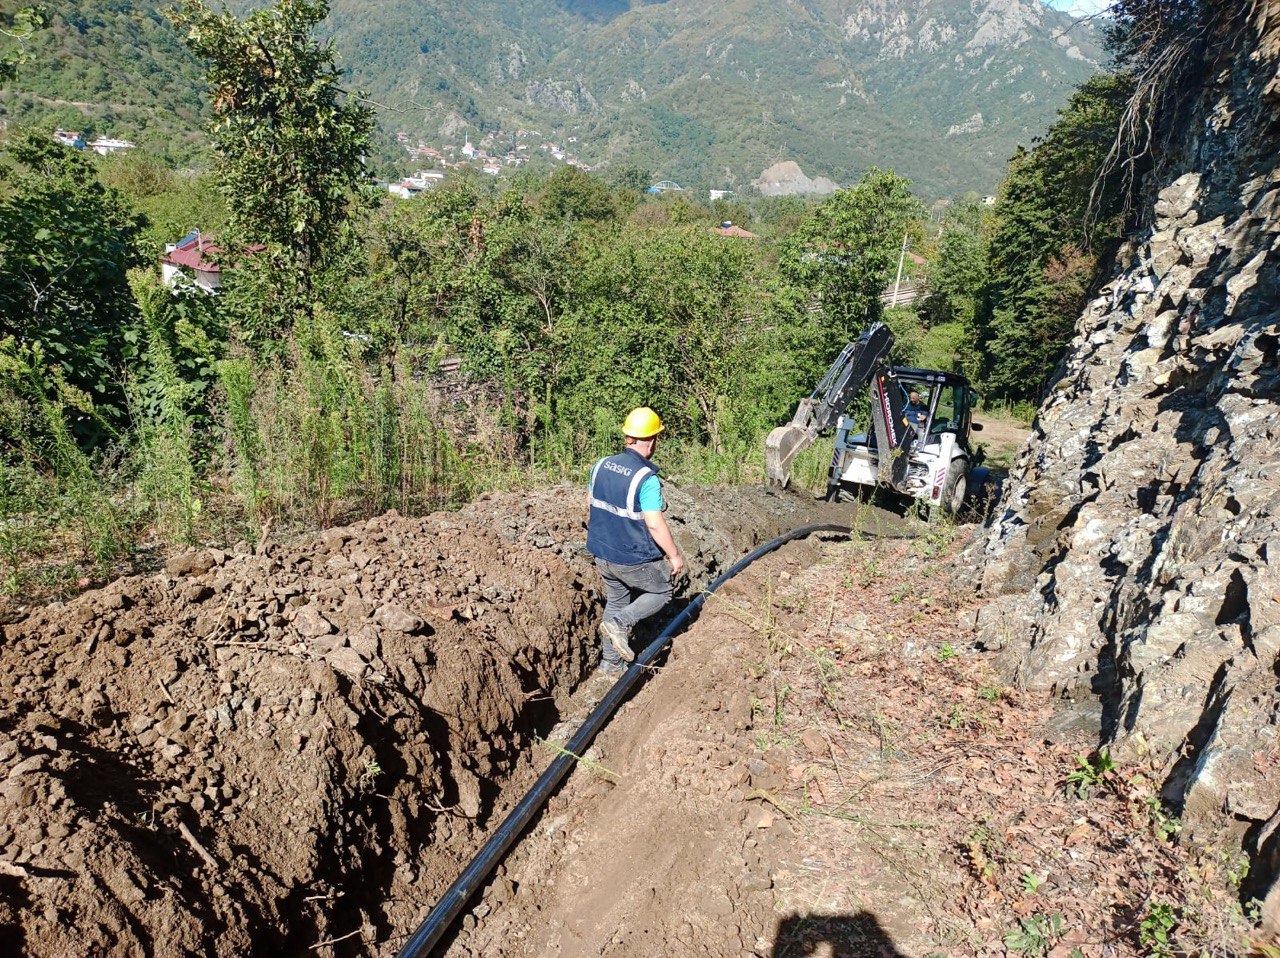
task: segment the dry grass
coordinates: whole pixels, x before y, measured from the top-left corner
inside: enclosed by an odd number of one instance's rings
[[[1236,901],[1241,863],[1237,856],[1177,844],[1178,824],[1159,808],[1154,770],[1130,765],[1109,771],[1095,756],[1087,774],[1078,774],[1096,742],[1050,733],[1051,703],[1005,687],[957,624],[958,612],[976,600],[953,589],[946,575],[958,544],[943,539],[935,543],[861,543],[837,549],[836,560],[775,584],[752,604],[739,599],[731,613],[768,639],[768,657],[753,667],[761,679],[753,732],[785,783],[767,794],[769,805],[796,833],[788,866],[774,876],[779,909],[817,915],[873,915],[903,954],[1016,955],[1240,954],[1254,928]],[[1160,933],[1174,942],[1161,952]]]

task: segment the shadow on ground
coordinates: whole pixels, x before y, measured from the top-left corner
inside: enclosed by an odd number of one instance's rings
[[[906,958],[897,949],[874,915],[868,912],[860,912],[853,915],[790,915],[779,921],[771,958],[803,958],[807,956],[821,956],[825,958]]]

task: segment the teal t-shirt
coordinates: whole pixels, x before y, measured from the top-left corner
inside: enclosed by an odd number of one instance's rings
[[[642,483],[639,490],[639,504],[642,512],[660,511],[665,507],[659,478],[655,475],[649,475]]]
[[[666,505],[662,494],[661,483],[657,475],[650,475],[642,482],[639,492],[639,504],[642,512],[651,511],[662,511]]]

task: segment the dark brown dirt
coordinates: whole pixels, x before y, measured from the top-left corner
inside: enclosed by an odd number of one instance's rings
[[[1178,824],[1159,813],[1153,771],[1138,764],[1103,772],[1084,789],[1069,779],[1092,749],[1092,740],[1057,728],[1052,702],[1003,686],[967,630],[975,602],[950,584],[955,544],[949,532],[938,530],[918,541],[794,546],[762,561],[714,597],[695,626],[679,638],[670,660],[607,728],[448,943],[448,956],[769,956],[1107,956],[1244,953],[1251,924],[1234,901],[1241,863],[1212,849],[1184,847],[1172,841]],[[1158,931],[1175,943],[1161,952]]]
[[[596,674],[599,582],[584,553],[581,488],[489,497],[458,513],[411,519],[393,515],[232,556],[209,550],[175,557],[161,575],[128,578],[5,626],[0,644],[0,955],[391,956],[547,762],[609,683]],[[1209,849],[1182,848],[1153,800],[1156,775],[1139,765],[1101,773],[1085,797],[1065,787],[1091,743],[1057,721],[1050,703],[1003,686],[972,641],[973,595],[955,591],[953,533],[941,527],[904,540],[905,519],[756,490],[671,490],[671,523],[694,572],[689,594],[752,545],[788,528],[820,520],[856,523],[874,538],[854,544],[799,542],[765,559],[724,588],[607,729],[442,945],[446,955],[587,956],[1133,955],[1156,952],[1148,935],[1161,915],[1185,953],[1240,954],[1250,926],[1232,897],[1240,864]]]
[[[458,513],[415,519],[389,515],[287,544],[271,543],[232,556],[212,550],[175,557],[162,574],[125,579],[4,626],[0,650],[0,951],[30,955],[370,955],[392,952],[546,760],[536,743],[575,708],[570,696],[595,665],[599,583],[582,549],[584,509],[582,489],[565,487],[537,494],[489,497]],[[756,490],[687,493],[672,489],[672,523],[699,584],[761,539],[824,515],[848,516],[848,511]]]

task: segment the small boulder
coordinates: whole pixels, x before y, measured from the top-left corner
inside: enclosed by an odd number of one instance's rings
[[[413,634],[421,630],[425,624],[424,620],[407,612],[398,606],[391,604],[380,606],[375,615],[375,621],[386,630],[408,634]]]
[[[197,604],[205,601],[214,595],[214,590],[209,586],[203,583],[197,582],[190,582],[180,592],[181,597],[186,601],[193,604]]]
[[[316,637],[331,634],[334,630],[333,624],[313,605],[305,605],[298,609],[293,621],[295,629],[305,637]]]
[[[329,634],[312,637],[308,645],[312,653],[323,657],[346,644],[344,637],[340,635]]]
[[[191,551],[171,557],[165,564],[165,568],[168,573],[175,576],[202,575],[210,570],[215,564],[212,556],[206,551]]]
[[[376,631],[366,627],[351,634],[348,639],[348,645],[367,661],[376,658],[379,652],[379,640]]]
[[[361,678],[365,674],[367,667],[366,663],[354,649],[347,647],[343,647],[334,650],[324,657],[326,662],[335,670],[355,678]]]
[[[1198,198],[1201,177],[1199,173],[1186,173],[1168,186],[1161,190],[1154,208],[1158,221],[1164,221],[1180,219],[1188,213]]]

